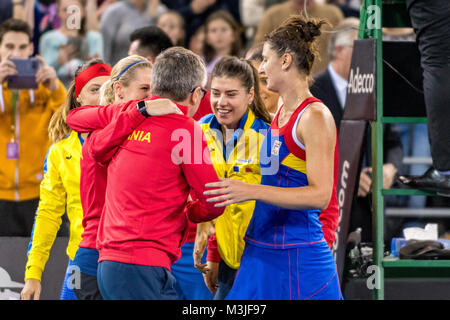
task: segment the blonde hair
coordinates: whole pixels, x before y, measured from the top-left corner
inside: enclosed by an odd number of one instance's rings
[[[81,106],[81,103],[77,101],[75,94],[75,80],[73,80],[68,90],[66,98],[64,102],[51,117],[48,128],[49,136],[51,142],[54,143],[63,138],[67,136],[71,131],[70,127],[66,124],[66,120],[67,116],[72,109],[76,108]],[[79,66],[75,73],[75,77],[84,70],[93,65],[98,64],[104,64],[103,60],[99,59],[92,59]]]
[[[115,95],[113,86],[116,81],[119,81],[124,87],[128,87],[130,83],[135,77],[135,70],[142,68],[152,68],[152,63],[143,57],[138,55],[131,55],[120,60],[116,63],[112,69],[110,79],[105,82],[100,89],[100,105],[104,105],[113,104],[115,101]],[[128,68],[125,72],[123,71]],[[142,60],[145,61],[138,62]]]

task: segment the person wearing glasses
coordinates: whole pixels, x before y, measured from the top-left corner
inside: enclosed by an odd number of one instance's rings
[[[181,248],[186,239],[188,219],[195,223],[212,220],[224,211],[208,203],[203,195],[205,182],[217,182],[218,178],[211,161],[209,151],[201,128],[190,116],[196,113],[199,105],[205,94],[203,87],[206,83],[206,69],[202,59],[185,48],[175,47],[166,50],[156,58],[151,74],[153,96],[149,100],[129,102],[147,117],[120,145],[108,164],[105,203],[98,229],[96,245],[99,252],[99,262],[97,275],[100,292],[104,299],[178,299],[175,289],[175,279],[171,272],[171,266],[181,257]],[[172,100],[183,114],[171,114],[156,116],[148,116],[146,105],[148,101],[158,101],[162,98]],[[106,157],[102,154],[115,138],[105,140],[99,139],[91,153],[96,160]],[[84,110],[98,115],[100,108]],[[190,193],[194,201],[187,205]]]

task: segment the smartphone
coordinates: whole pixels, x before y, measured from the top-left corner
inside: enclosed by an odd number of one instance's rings
[[[9,89],[37,89],[38,85],[36,81],[36,73],[39,68],[40,64],[39,60],[35,58],[31,58],[27,59],[9,59],[15,64],[18,74],[14,76],[9,76],[7,80],[7,84]]]

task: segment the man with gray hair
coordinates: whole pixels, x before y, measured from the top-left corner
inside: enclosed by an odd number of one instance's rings
[[[116,300],[129,299],[177,299],[175,288],[175,279],[170,271],[171,266],[180,258],[182,245],[185,240],[188,219],[194,222],[209,221],[219,216],[223,211],[207,201],[203,194],[206,183],[218,181],[201,127],[189,116],[195,113],[204,95],[203,86],[206,82],[206,68],[200,57],[185,48],[173,47],[162,52],[156,59],[152,70],[153,100],[164,98],[171,99],[184,114],[171,114],[156,116],[148,116],[145,100],[136,104],[141,113],[147,117],[119,147],[108,166],[105,205],[98,230],[97,245],[99,252],[98,280],[99,288],[103,298]],[[197,201],[186,206],[190,192]]]
[[[200,57],[189,50],[181,47],[173,47],[164,51],[158,56],[152,69],[152,91],[153,95],[163,97],[179,103],[185,102],[185,106],[189,106],[188,116],[192,117],[197,110],[201,100],[189,100],[188,102],[184,101],[189,98],[194,99],[199,97],[203,98],[206,92],[203,88],[206,84],[207,79],[207,75],[204,62]]]

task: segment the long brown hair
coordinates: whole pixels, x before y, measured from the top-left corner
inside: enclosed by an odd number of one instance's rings
[[[261,119],[267,123],[271,123],[271,118],[260,95],[258,76],[257,70],[252,65],[249,61],[241,58],[226,56],[221,59],[215,66],[212,72],[211,78],[219,77],[238,78],[245,89],[249,92],[254,87],[254,98],[249,107],[255,115],[255,117]]]
[[[68,90],[66,98],[64,102],[57,110],[53,115],[50,120],[48,128],[50,140],[54,143],[68,135],[71,131],[70,127],[66,123],[66,119],[69,112],[73,109],[82,106],[77,100],[75,93],[75,80],[73,80]],[[92,59],[79,66],[75,73],[75,77],[84,70],[91,66],[104,63],[102,59]]]
[[[206,64],[210,63],[215,57],[215,50],[212,46],[207,43],[207,38],[208,28],[210,23],[215,20],[222,20],[226,22],[231,28],[233,32],[234,37],[234,41],[232,44],[230,55],[233,56],[239,56],[241,52],[242,47],[242,43],[240,35],[240,27],[239,25],[230,13],[224,10],[219,10],[209,15],[205,23],[205,37],[204,50],[203,48]]]

